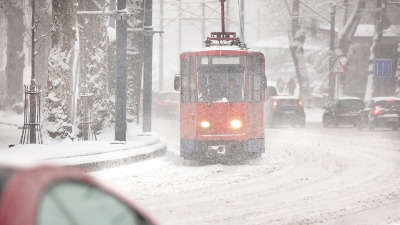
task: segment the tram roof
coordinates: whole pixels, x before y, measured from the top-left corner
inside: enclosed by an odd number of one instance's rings
[[[261,51],[247,48],[243,49],[237,46],[209,46],[211,47],[206,47],[202,49],[187,51],[188,52],[184,52],[181,54],[201,53],[213,52],[220,51],[238,52],[245,53],[261,53]]]

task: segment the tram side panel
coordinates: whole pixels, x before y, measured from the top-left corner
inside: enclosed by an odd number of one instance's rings
[[[187,55],[181,55],[181,92],[180,115],[180,136],[181,141],[180,146],[181,152],[181,156],[186,157],[192,155],[196,150],[196,141],[197,113],[196,102],[194,98],[195,91],[193,87],[195,82],[194,77],[194,61],[193,56]]]

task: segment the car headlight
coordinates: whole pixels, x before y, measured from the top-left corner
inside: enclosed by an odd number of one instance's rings
[[[206,120],[202,120],[204,121],[201,121],[200,126],[203,128],[209,128],[210,126],[210,122]]]
[[[242,126],[242,121],[235,119],[234,120],[230,120],[232,121],[230,122],[231,128],[236,129],[240,129]]]

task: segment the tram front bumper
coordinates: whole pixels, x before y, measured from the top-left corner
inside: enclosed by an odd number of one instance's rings
[[[245,153],[265,153],[264,139],[251,139],[253,140],[239,141],[211,141],[185,140],[181,140],[181,145],[180,152],[181,156],[186,158],[190,158],[198,156],[217,157],[222,157],[226,156],[239,155]]]

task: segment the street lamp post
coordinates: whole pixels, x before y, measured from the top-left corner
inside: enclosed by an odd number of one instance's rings
[[[151,132],[151,125],[152,103],[152,61],[153,39],[154,34],[152,26],[152,0],[145,0],[144,29],[144,54],[143,77],[143,128],[143,132]]]
[[[335,82],[335,77],[333,76],[338,76],[331,72],[333,65],[334,67],[335,59],[335,55],[334,53],[335,47],[335,4],[332,0],[331,2],[330,5],[330,26],[331,24],[330,31],[330,50],[329,69],[329,95],[329,100],[331,100],[334,98]]]
[[[126,74],[127,54],[127,19],[126,12],[118,13],[121,11],[126,10],[126,0],[118,0],[117,3],[116,28],[116,68],[115,101],[115,141],[126,141],[126,131],[127,127],[126,120],[126,82],[127,78]]]

